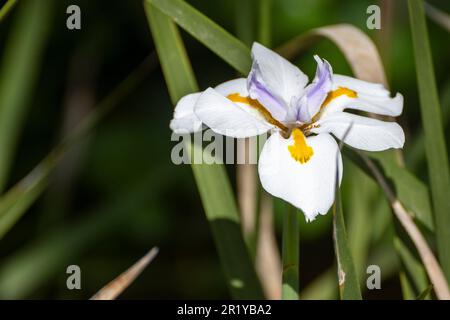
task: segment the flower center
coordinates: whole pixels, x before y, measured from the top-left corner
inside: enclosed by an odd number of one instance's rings
[[[288,129],[287,127],[273,117],[269,111],[255,99],[251,99],[248,95],[248,97],[244,97],[242,96],[238,93],[228,94],[227,98],[233,102],[238,103],[242,103],[247,105],[257,110],[265,119],[265,120],[271,124],[276,126],[283,131],[287,131]]]
[[[289,152],[294,159],[302,164],[307,163],[314,154],[313,148],[307,145],[306,138],[301,129],[295,127],[292,131],[292,135],[294,140],[294,144],[289,146],[288,147]]]

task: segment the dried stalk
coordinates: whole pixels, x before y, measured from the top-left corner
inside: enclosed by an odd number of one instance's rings
[[[360,153],[361,156],[379,184],[385,193],[390,203],[394,213],[409,236],[414,244],[424,265],[431,282],[432,283],[437,297],[441,300],[450,300],[450,291],[446,279],[440,266],[437,260],[420,231],[407,211],[401,203],[396,197],[394,192],[389,185],[375,164],[366,156]]]
[[[90,300],[113,300],[125,290],[142,272],[147,266],[151,263],[158,253],[159,249],[156,247],[154,247],[143,257],[126,271],[116,278],[109,283],[94,295]]]

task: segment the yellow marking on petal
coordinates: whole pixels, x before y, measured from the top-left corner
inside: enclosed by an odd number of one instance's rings
[[[319,111],[313,118],[313,122],[317,121],[324,108],[332,101],[337,98],[343,95],[345,95],[351,98],[356,98],[358,93],[350,89],[343,87],[338,87],[338,89],[329,92],[326,98],[322,104]]]
[[[242,103],[254,108],[264,117],[266,121],[273,125],[277,126],[279,128],[283,131],[287,131],[289,129],[273,117],[269,111],[255,99],[250,98],[249,96],[245,97],[242,96],[238,93],[228,94],[227,98],[233,102],[238,103]]]
[[[343,95],[345,95],[351,98],[355,98],[357,97],[357,93],[354,91],[344,87],[339,87],[339,88],[328,93],[328,94],[324,102],[323,102],[321,107],[325,107],[333,100]]]
[[[288,146],[288,149],[292,157],[297,161],[303,164],[309,161],[314,154],[313,148],[307,145],[306,138],[300,128],[296,128],[292,130],[292,134],[294,141],[293,145]]]

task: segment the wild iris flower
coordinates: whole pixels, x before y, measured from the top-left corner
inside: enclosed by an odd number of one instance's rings
[[[329,63],[316,56],[317,68],[315,77],[309,85],[306,75],[295,66],[274,52],[255,42],[252,48],[252,68],[247,78],[236,79],[224,83],[214,88],[209,88],[203,92],[187,95],[178,102],[170,126],[175,133],[183,133],[199,131],[205,125],[220,134],[237,138],[251,137],[270,131],[272,134],[265,144],[260,156],[258,169],[262,185],[267,192],[288,202],[302,210],[308,221],[314,220],[318,214],[326,214],[334,202],[336,178],[341,182],[343,169],[340,151],[332,135],[352,147],[368,151],[380,151],[392,148],[402,148],[405,140],[403,130],[397,123],[378,120],[343,111],[349,109],[396,117],[401,114],[403,106],[403,97],[398,92],[394,97],[381,85],[367,82],[346,76],[334,74]]]

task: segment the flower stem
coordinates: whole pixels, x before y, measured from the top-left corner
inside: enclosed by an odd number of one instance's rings
[[[296,209],[289,205],[288,206],[284,217],[283,228],[282,251],[283,270],[282,277],[282,299],[287,300],[297,300],[299,296],[299,228],[298,213]]]

